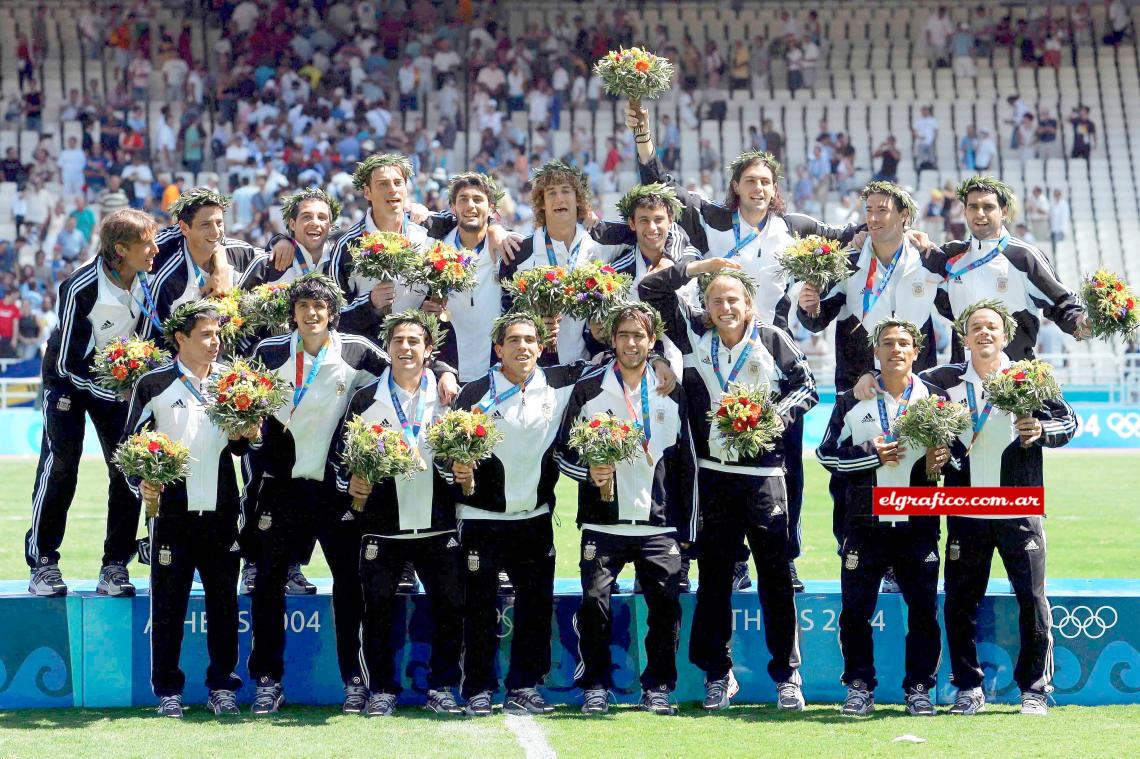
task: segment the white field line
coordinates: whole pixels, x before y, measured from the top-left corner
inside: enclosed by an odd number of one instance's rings
[[[505,720],[507,726],[515,736],[517,741],[524,751],[525,759],[556,759],[557,754],[547,740],[543,729],[537,720],[530,716],[506,715]]]

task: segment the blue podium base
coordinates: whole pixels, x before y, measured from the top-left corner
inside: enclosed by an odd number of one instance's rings
[[[53,600],[27,596],[25,581],[0,582],[0,709],[73,706],[106,707],[155,704],[149,681],[149,600],[144,579],[137,598],[115,599],[95,595],[93,581],[74,585],[71,595]],[[1048,591],[1053,610],[1055,700],[1062,705],[1140,704],[1140,580],[1057,580],[1049,581]],[[339,704],[343,695],[336,660],[329,581],[315,580],[320,592],[314,596],[288,598],[284,623],[287,633],[285,686],[287,702],[298,704]],[[838,638],[840,599],[837,581],[808,581],[808,592],[797,596],[804,694],[809,702],[839,702],[845,695]],[[979,649],[986,675],[984,688],[990,701],[1016,702],[1020,693],[1011,676],[1019,647],[1017,605],[1005,580],[992,582],[979,615]],[[739,592],[734,596],[734,671],[741,687],[737,702],[771,702],[776,690],[766,671],[769,658],[763,636],[764,623],[755,592]],[[580,602],[579,582],[562,578],[556,584],[551,670],[543,690],[552,703],[576,703],[581,697],[572,680],[579,658],[573,619]],[[614,692],[619,702],[637,702],[647,613],[641,596],[615,595],[613,607]],[[900,595],[881,595],[873,621],[879,686],[875,699],[887,703],[900,703],[907,611]],[[431,618],[425,596],[408,596],[399,626],[411,634],[398,656],[406,687],[400,701],[411,705],[424,702]],[[187,675],[186,702],[205,702],[206,617],[201,589],[196,584],[185,621],[182,666]],[[695,594],[682,595],[683,620],[678,661],[678,701],[703,699],[703,673],[687,661]],[[513,623],[511,599],[501,599],[499,671],[507,668]],[[250,642],[249,598],[242,596],[239,608],[240,674],[244,677]],[[953,697],[945,639],[936,701],[947,704]],[[252,700],[253,685],[247,682],[238,695],[245,702]]]

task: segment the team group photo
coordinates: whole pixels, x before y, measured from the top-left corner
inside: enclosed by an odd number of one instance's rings
[[[183,2],[0,1],[0,153],[0,517],[10,524],[0,608],[0,751],[29,757],[55,744],[79,755],[346,755],[360,753],[550,757],[581,751],[634,756],[955,753],[1123,755],[1140,739],[1140,583],[1136,571],[1140,474],[1140,214],[1133,166],[1140,166],[1140,84],[1134,3],[756,2],[503,3],[468,0],[190,0]]]

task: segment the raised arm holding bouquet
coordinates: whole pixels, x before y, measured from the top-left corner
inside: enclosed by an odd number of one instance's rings
[[[635,109],[641,109],[641,100],[655,98],[671,89],[674,69],[669,60],[638,47],[623,48],[608,53],[595,63],[594,71],[602,80],[606,93],[619,97],[628,98]]]
[[[460,249],[442,241],[431,241],[424,248],[407,274],[407,279],[410,283],[423,285],[429,290],[428,299],[438,302],[444,302],[453,293],[470,291],[477,286],[476,268],[471,251]],[[448,321],[446,309],[440,317],[441,321]]]
[[[1127,341],[1140,327],[1140,311],[1135,293],[1117,274],[1104,269],[1099,269],[1083,282],[1080,293],[1081,298],[1086,307],[1089,327],[1093,337],[1105,339],[1118,335]]]
[[[289,305],[288,294],[289,284],[283,282],[258,285],[242,295],[239,304],[239,312],[246,328],[252,333],[263,330],[272,335],[284,334],[289,331],[288,325]]]
[[[777,257],[782,269],[793,279],[811,285],[817,292],[826,294],[831,287],[846,280],[852,273],[844,245],[837,240],[824,238],[818,235],[809,235],[805,237],[796,237],[793,244],[789,246]]]

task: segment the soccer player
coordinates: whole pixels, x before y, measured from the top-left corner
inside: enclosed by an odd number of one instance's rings
[[[551,521],[558,470],[554,455],[557,434],[575,382],[591,373],[604,371],[603,367],[583,363],[543,368],[536,366],[546,337],[543,321],[525,312],[503,314],[493,325],[492,338],[498,362],[483,378],[465,385],[454,405],[466,411],[477,407],[487,414],[504,436],[490,459],[474,467],[453,461],[447,476],[453,481],[452,496],[456,500],[466,571],[465,646],[463,694],[469,716],[491,715],[493,693],[499,686],[494,667],[498,649],[496,601],[500,571],[504,569],[515,584],[514,629],[503,711],[515,714],[549,714],[553,709],[536,689],[549,670],[555,553]],[[659,380],[656,392],[670,393],[676,384],[666,362],[659,358],[653,364]],[[464,497],[460,488],[464,482],[473,483],[473,494]]]
[[[800,673],[799,634],[789,558],[788,506],[784,474],[786,452],[781,435],[772,451],[744,459],[728,449],[708,417],[732,382],[768,387],[777,395],[776,410],[786,430],[819,401],[807,359],[783,330],[765,323],[754,307],[755,285],[738,263],[721,257],[686,262],[647,276],[640,284],[641,298],[661,311],[667,334],[686,356],[684,388],[699,468],[697,483],[702,527],[698,536],[700,580],[691,637],[690,660],[706,672],[706,710],[725,709],[738,687],[732,672],[730,645],[732,630],[732,595],[735,564],[746,539],[756,565],[766,641],[771,658],[767,671],[777,685],[779,709],[800,710],[804,708]],[[677,298],[677,291],[691,279],[702,275],[704,310]]]
[[[938,516],[875,516],[872,512],[872,489],[877,486],[932,486],[931,478],[950,458],[948,447],[925,450],[892,439],[891,424],[905,412],[909,404],[929,396],[945,397],[940,390],[911,373],[926,339],[919,327],[909,320],[887,316],[869,331],[875,358],[881,368],[877,398],[860,402],[849,389],[839,396],[816,456],[826,469],[843,480],[841,571],[842,607],[838,632],[845,665],[842,680],[849,692],[840,713],[846,716],[865,716],[874,711],[875,672],[871,620],[875,610],[880,584],[888,567],[893,567],[908,610],[903,687],[908,714],[929,717],[935,713],[930,694],[935,684],[941,649],[941,634],[937,619],[938,550],[940,529]]]
[[[1022,714],[1045,715],[1053,667],[1050,607],[1045,594],[1046,542],[1042,517],[1019,518],[948,516],[947,521],[947,555],[945,573],[945,619],[953,679],[958,692],[951,714],[972,715],[984,709],[983,672],[977,651],[977,618],[979,604],[986,591],[994,550],[998,552],[1018,602],[1021,646],[1013,677],[1021,691]],[[966,307],[956,324],[970,357],[968,362],[935,368],[922,375],[930,382],[945,389],[951,400],[969,406],[974,427],[960,436],[969,453],[946,468],[946,487],[1039,487],[1043,485],[1043,449],[1065,446],[1075,434],[1077,423],[1074,410],[1061,398],[1046,400],[1046,410],[1020,420],[988,404],[981,382],[987,377],[1010,366],[1009,348],[1019,327],[1013,314],[998,300],[984,300]]]
[[[411,561],[423,582],[431,605],[433,628],[426,709],[439,713],[462,713],[452,690],[460,685],[463,590],[460,577],[460,552],[454,507],[443,479],[434,466],[410,479],[398,478],[372,483],[346,471],[338,454],[331,461],[338,470],[338,487],[353,497],[367,499],[360,518],[363,537],[359,550],[359,563],[364,592],[364,606],[361,647],[369,696],[364,713],[369,716],[393,715],[402,686],[395,659],[404,639],[392,635],[395,594],[405,564]],[[384,327],[385,343],[393,365],[376,380],[353,395],[345,421],[356,419],[398,431],[423,462],[431,462],[433,453],[427,444],[427,429],[443,410],[433,374],[425,367],[442,337],[438,320],[420,311],[408,311],[388,317]],[[343,436],[336,435],[338,453],[343,447]]]
[[[676,713],[669,696],[677,685],[676,654],[681,613],[679,599],[683,551],[695,536],[694,478],[695,462],[682,388],[678,387],[667,398],[650,392],[657,378],[648,364],[649,352],[663,328],[657,311],[642,303],[616,307],[605,326],[616,358],[604,364],[604,372],[592,372],[575,384],[562,424],[556,458],[563,473],[579,481],[577,522],[581,530],[581,575],[583,599],[577,618],[583,669],[575,681],[584,690],[583,714],[605,714],[609,709],[609,690],[613,687],[611,598],[616,578],[627,563],[633,562],[648,609],[648,626],[645,642],[647,662],[641,677],[641,709],[666,716]],[[644,456],[614,465],[586,465],[569,443],[572,425],[604,411],[639,429],[644,437]],[[603,501],[599,488],[613,483],[615,501]]]
[[[68,590],[58,567],[67,514],[75,493],[82,450],[86,416],[91,416],[106,461],[109,479],[106,534],[97,593],[113,596],[134,595],[126,564],[135,553],[139,506],[111,458],[124,428],[128,404],[95,382],[92,365],[94,353],[114,340],[161,327],[154,302],[153,281],[148,277],[158,252],[155,242],[156,226],[150,216],[138,210],[126,209],[108,214],[101,225],[99,255],[78,268],[60,287],[59,325],[51,334],[42,364],[44,429],[33,492],[32,524],[26,536],[25,555],[31,571],[29,594],[44,596],[64,595]]]
[[[291,399],[263,424],[263,439],[252,447],[264,477],[257,498],[257,553],[258,579],[252,597],[253,644],[248,669],[257,684],[252,710],[253,714],[275,713],[283,699],[284,631],[282,624],[286,572],[293,547],[313,534],[320,542],[332,574],[338,662],[345,689],[344,711],[357,714],[366,708],[367,694],[359,660],[362,595],[359,571],[360,533],[348,499],[338,492],[328,458],[333,435],[353,392],[381,376],[390,364],[386,355],[369,340],[337,331],[343,297],[333,280],[316,272],[293,282],[289,292],[291,333],[261,341],[253,357],[294,384]],[[441,399],[450,400],[457,388],[452,371],[437,363]]]
[[[158,714],[169,717],[183,717],[182,694],[186,676],[179,667],[187,607],[195,572],[200,576],[205,595],[209,663],[206,673],[207,707],[218,715],[239,713],[234,693],[242,684],[235,672],[238,658],[238,616],[236,586],[239,558],[237,539],[238,489],[231,455],[240,455],[260,432],[257,426],[232,439],[207,418],[204,383],[218,368],[216,362],[221,343],[218,311],[206,300],[181,305],[165,324],[170,342],[179,349],[174,363],[144,375],[135,387],[125,429],[127,437],[150,427],[189,447],[192,463],[188,477],[166,487],[143,481],[138,486],[144,503],[160,502],[158,516],[151,521],[151,683],[159,702]]]

